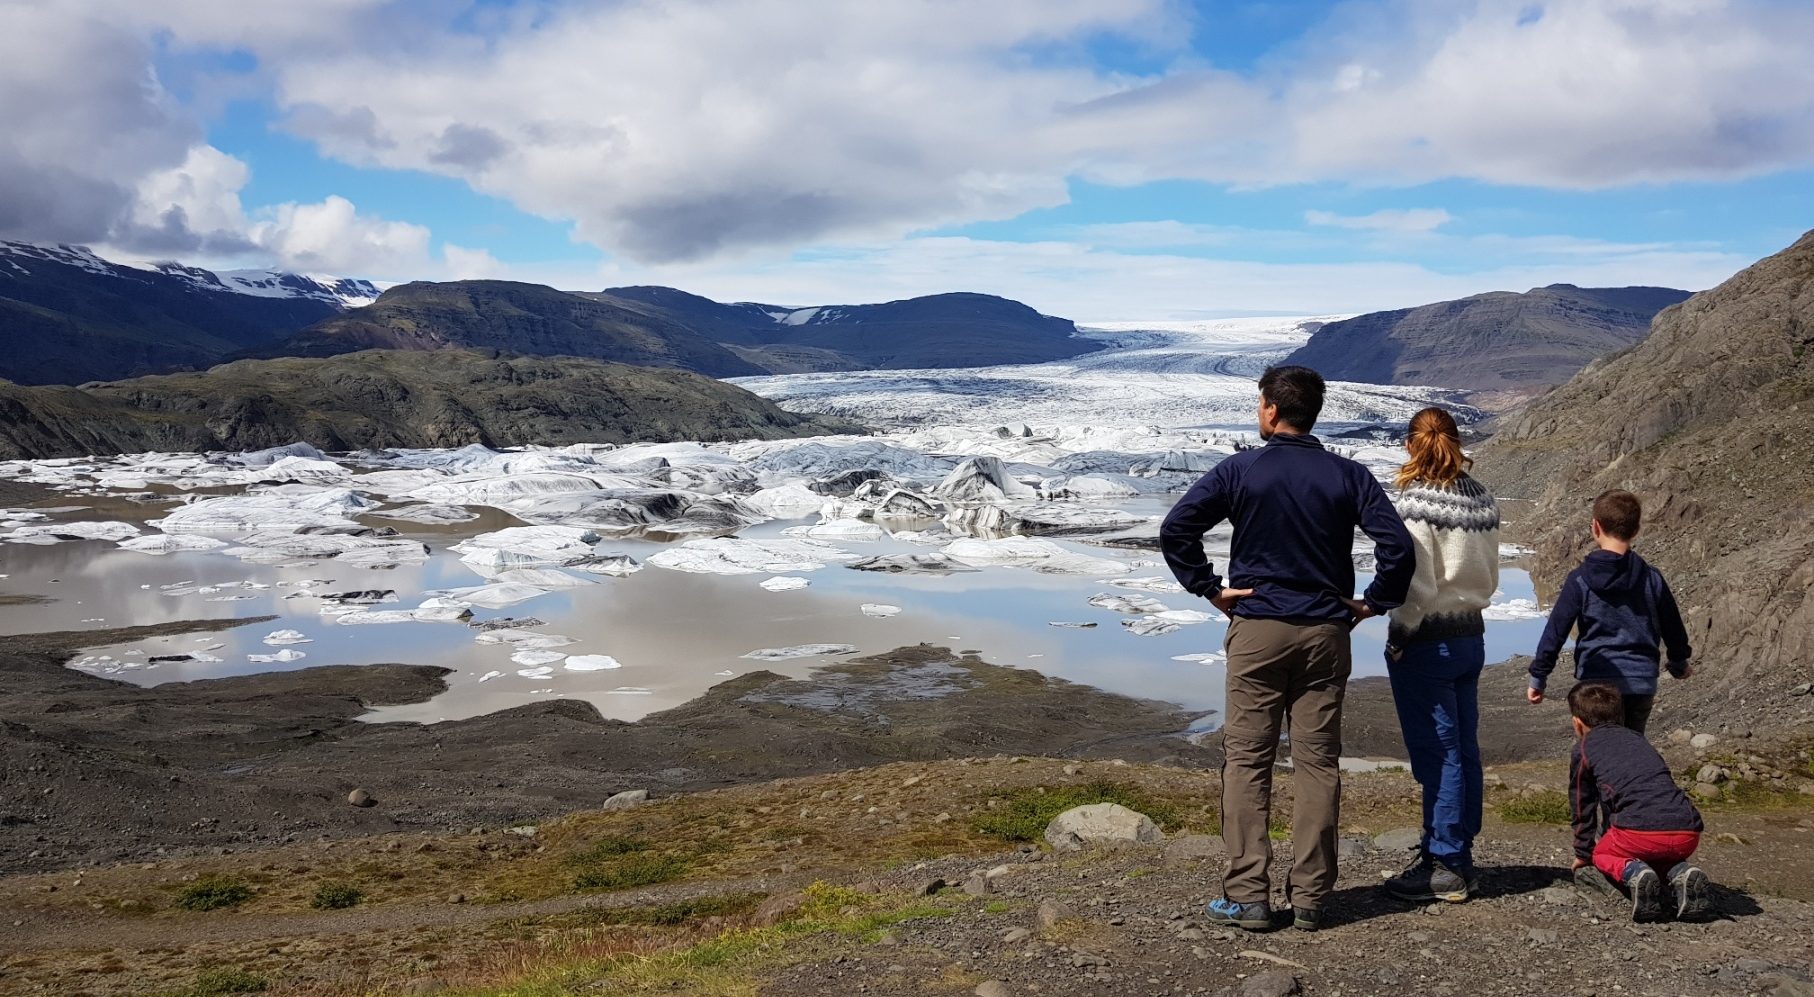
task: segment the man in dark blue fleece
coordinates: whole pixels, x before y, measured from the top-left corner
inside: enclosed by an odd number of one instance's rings
[[[1667,669],[1678,680],[1691,675],[1691,646],[1677,604],[1663,575],[1630,550],[1641,525],[1641,502],[1632,493],[1613,489],[1600,495],[1594,502],[1592,528],[1596,549],[1568,576],[1558,596],[1530,667],[1529,701],[1541,703],[1547,683],[1570,631],[1579,630],[1574,654],[1576,678],[1583,680],[1614,684],[1624,698],[1623,726],[1644,734],[1658,685],[1662,648],[1668,652]]]
[[[1327,451],[1311,433],[1323,405],[1324,381],[1315,371],[1290,365],[1269,369],[1260,381],[1259,430],[1267,445],[1233,454],[1210,471],[1178,502],[1161,527],[1162,552],[1179,582],[1191,593],[1207,599],[1228,616],[1222,819],[1228,861],[1222,897],[1209,906],[1210,919],[1255,931],[1270,927],[1271,789],[1280,733],[1288,718],[1295,776],[1292,836],[1296,853],[1287,893],[1298,927],[1315,930],[1337,875],[1342,701],[1351,667],[1350,631],[1357,622],[1403,604],[1414,572],[1413,540],[1374,476],[1360,464]],[[1375,542],[1376,577],[1361,599],[1354,598],[1353,546],[1357,527]],[[1233,538],[1227,578],[1215,573],[1201,538],[1224,520],[1233,524]]]

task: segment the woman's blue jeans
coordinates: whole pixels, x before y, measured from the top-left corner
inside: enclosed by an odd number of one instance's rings
[[[1472,844],[1482,826],[1483,772],[1478,742],[1478,684],[1485,658],[1483,636],[1413,642],[1396,662],[1388,659],[1389,676],[1413,775],[1423,788],[1424,853],[1463,875],[1473,874]]]

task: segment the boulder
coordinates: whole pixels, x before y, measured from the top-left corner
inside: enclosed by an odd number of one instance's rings
[[[1088,847],[1156,844],[1164,841],[1164,836],[1156,824],[1147,816],[1118,804],[1098,803],[1074,808],[1061,813],[1048,825],[1044,836],[1046,841],[1059,851],[1075,851]]]
[[[601,807],[605,810],[618,810],[635,808],[649,802],[649,791],[640,789],[620,792],[615,794],[607,799]]]
[[[347,795],[347,802],[350,806],[365,808],[375,806],[377,800],[368,791],[362,788],[356,788]]]

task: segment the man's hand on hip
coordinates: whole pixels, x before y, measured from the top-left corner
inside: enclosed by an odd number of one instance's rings
[[[1353,624],[1357,624],[1365,620],[1379,615],[1371,606],[1359,599],[1347,598],[1343,600],[1353,615]]]
[[[1239,600],[1254,593],[1253,589],[1224,588],[1210,599],[1210,603],[1227,616],[1233,618],[1233,611]]]

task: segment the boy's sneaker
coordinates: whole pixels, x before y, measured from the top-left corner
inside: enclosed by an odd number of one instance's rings
[[[1272,926],[1270,905],[1264,900],[1245,904],[1234,902],[1224,897],[1211,902],[1207,909],[1207,920],[1213,924],[1231,925],[1250,931],[1269,930]]]
[[[1684,862],[1674,867],[1669,874],[1668,883],[1675,895],[1677,919],[1694,921],[1707,919],[1713,911],[1709,877],[1697,867]]]
[[[1444,864],[1424,854],[1401,874],[1385,882],[1382,887],[1390,894],[1401,899],[1414,902],[1428,902],[1438,900],[1457,903],[1467,900],[1473,885],[1471,878],[1457,873]]]
[[[1298,930],[1309,931],[1315,931],[1320,930],[1323,916],[1321,910],[1293,906],[1293,927]]]
[[[1632,901],[1633,921],[1637,923],[1655,923],[1663,920],[1665,911],[1663,899],[1663,884],[1661,878],[1649,865],[1633,859],[1627,866],[1626,884]]]

